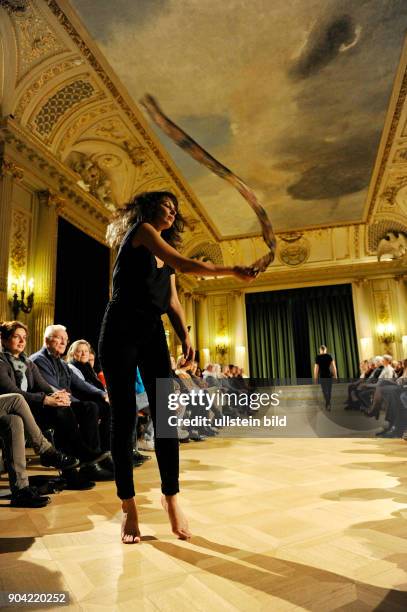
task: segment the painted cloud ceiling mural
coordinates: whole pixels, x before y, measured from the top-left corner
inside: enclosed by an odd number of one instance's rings
[[[256,190],[278,231],[361,220],[369,184],[407,25],[407,0],[230,0],[72,0],[79,15],[136,102],[147,92],[156,96],[166,113],[203,146]],[[258,222],[246,204],[234,190],[188,157],[164,136],[156,132],[196,194],[207,216],[223,237],[258,233]]]

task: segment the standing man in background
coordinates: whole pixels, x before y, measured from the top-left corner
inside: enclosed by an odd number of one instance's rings
[[[332,356],[327,352],[327,348],[325,345],[321,345],[319,351],[319,355],[316,356],[314,368],[314,383],[317,384],[319,380],[325,401],[325,406],[327,410],[331,410],[331,398],[333,378],[337,379],[337,371],[335,362]]]

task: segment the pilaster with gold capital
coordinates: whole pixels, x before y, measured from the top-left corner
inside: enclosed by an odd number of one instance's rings
[[[48,325],[54,322],[56,275],[57,252],[58,215],[64,204],[64,200],[58,195],[47,190],[38,192],[38,228],[35,246],[35,265],[34,269],[35,287],[35,302],[33,313],[32,346],[38,348],[42,345],[44,329]]]
[[[238,290],[231,292],[234,299],[233,317],[234,341],[234,364],[243,368],[246,374],[248,374],[248,348],[246,321],[245,292]]]
[[[15,166],[3,158],[0,161],[0,319],[9,319],[8,293],[8,279],[9,257],[10,241],[12,214],[12,204],[13,184],[16,179],[14,175]]]

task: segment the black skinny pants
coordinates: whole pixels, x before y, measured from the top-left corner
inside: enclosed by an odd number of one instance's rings
[[[136,368],[139,367],[148,398],[155,435],[155,450],[161,478],[161,490],[164,495],[173,495],[179,492],[179,445],[178,438],[157,436],[156,391],[156,378],[170,378],[171,370],[168,348],[162,322],[160,317],[142,319],[137,317],[133,327],[126,316],[115,311],[115,305],[110,304],[104,318],[99,344],[99,355],[105,378],[112,411],[112,429],[111,450],[115,468],[115,476],[118,498],[129,499],[135,496],[133,476],[133,434],[137,417],[136,397],[135,392]],[[165,419],[168,415],[159,415]]]
[[[330,405],[331,401],[332,387],[333,382],[332,378],[320,378],[320,383],[326,405],[326,406]]]

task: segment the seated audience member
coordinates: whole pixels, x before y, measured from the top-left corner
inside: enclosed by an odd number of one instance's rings
[[[395,374],[394,369],[392,365],[393,361],[393,359],[391,355],[384,355],[383,358],[383,368],[379,375],[378,380],[394,380],[395,378]]]
[[[73,342],[69,348],[67,354],[67,363],[69,368],[83,381],[89,384],[95,392],[102,391],[102,396],[92,399],[98,404],[100,421],[99,425],[100,445],[102,452],[110,451],[111,410],[107,400],[106,389],[101,381],[97,376],[89,361],[91,346],[86,340],[81,339]]]
[[[376,385],[379,379],[380,375],[384,368],[383,360],[383,356],[376,356],[373,361],[374,368],[365,381],[365,384],[358,386],[355,390],[356,395],[361,405],[361,410],[366,413],[369,414],[371,407],[371,403],[376,389]]]
[[[99,380],[91,362],[91,345],[85,340],[80,339],[73,342],[69,348],[66,359],[68,365],[77,376],[91,385],[106,394],[106,389],[102,382]],[[93,364],[94,362],[94,351],[93,353]]]
[[[60,325],[51,325],[46,328],[44,335],[44,347],[30,357],[38,367],[42,375],[54,390],[65,390],[70,396],[72,409],[79,424],[82,437],[87,445],[105,457],[82,468],[84,475],[93,480],[113,480],[113,463],[108,448],[110,444],[110,437],[107,432],[106,420],[100,408],[102,401],[108,401],[107,393],[103,390],[99,389],[77,376],[62,359],[68,343],[68,337],[65,326]],[[99,430],[99,421],[103,427]],[[104,445],[103,451],[100,444]]]
[[[150,459],[150,456],[146,456],[139,452],[141,450],[149,451],[151,452],[155,450],[154,437],[154,428],[150,413],[148,399],[139,369],[137,366],[136,375],[136,382],[135,386],[138,415],[136,427],[135,444],[133,451],[133,463],[137,466],[142,464],[146,460]]]
[[[11,506],[15,507],[40,508],[50,502],[50,497],[40,495],[35,487],[30,487],[26,467],[25,445],[26,443],[26,434],[30,439],[34,449],[40,456],[41,465],[48,467],[54,467],[62,470],[72,468],[80,463],[77,459],[64,455],[56,450],[41,432],[34,419],[29,406],[21,394],[15,393],[0,395],[0,437],[4,442],[3,446],[5,462],[8,471],[11,493]]]
[[[394,381],[386,381],[387,384],[379,385],[376,391],[371,412],[377,415],[381,408],[385,409],[385,420],[387,424],[383,431],[375,435],[388,438],[402,437],[407,428],[407,410],[402,401],[402,396],[407,392],[407,359],[401,364],[404,365],[402,374]]]
[[[345,410],[356,409],[360,409],[360,403],[358,398],[356,394],[356,389],[365,383],[374,369],[373,360],[365,360],[359,363],[360,375],[358,380],[353,382],[348,385],[348,397],[345,403]]]
[[[392,365],[395,373],[395,377],[396,379],[403,375],[404,368],[403,366],[403,362],[402,360],[396,361],[398,360],[394,360]]]
[[[208,387],[215,387],[219,386],[219,382],[216,377],[214,369],[214,364],[209,363],[205,368],[202,375],[203,375],[203,379],[208,385]]]
[[[191,378],[195,386],[203,389],[208,388],[208,386],[207,382],[197,375],[198,365],[197,361],[192,361],[187,369],[187,372]]]
[[[17,393],[23,396],[29,405],[35,419],[42,429],[50,428],[54,429],[54,437],[56,446],[65,453],[76,456],[84,463],[93,462],[101,458],[101,454],[99,450],[88,446],[78,426],[78,421],[71,406],[71,399],[66,390],[56,390],[44,379],[35,363],[25,356],[24,351],[26,344],[28,330],[24,324],[17,321],[3,322],[0,328],[1,338],[4,351],[0,353],[0,393]],[[74,469],[67,469],[63,474],[68,483],[68,488],[77,489],[86,489],[91,488],[95,485]],[[96,415],[89,415],[88,427],[97,427]]]

